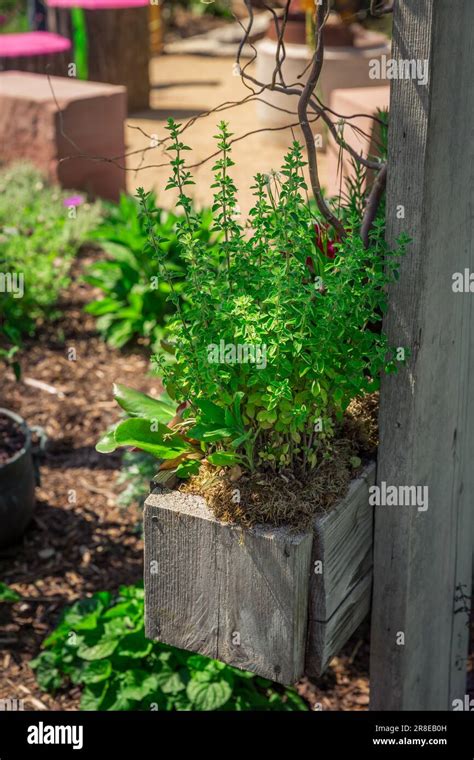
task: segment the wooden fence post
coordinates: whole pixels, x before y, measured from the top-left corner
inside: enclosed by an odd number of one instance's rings
[[[392,80],[387,201],[388,237],[392,242],[403,230],[413,241],[401,266],[399,282],[391,289],[385,328],[393,345],[410,347],[411,356],[400,374],[383,379],[380,420],[381,432],[377,482],[400,486],[427,486],[429,502],[425,512],[415,506],[375,506],[374,586],[371,651],[371,708],[378,710],[451,710],[453,699],[463,699],[466,689],[466,664],[471,580],[474,484],[474,275],[470,293],[467,270],[474,272],[474,101],[473,70],[474,44],[474,0],[399,0],[395,3],[393,60],[428,62],[429,80],[424,84],[421,62],[417,79]],[[453,292],[453,276],[457,272],[468,279],[467,292]]]

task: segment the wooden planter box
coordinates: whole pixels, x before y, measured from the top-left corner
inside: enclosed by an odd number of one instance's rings
[[[375,466],[371,465],[360,478],[352,482],[347,496],[333,509],[315,519],[313,531],[296,533],[288,528],[255,527],[247,529],[217,521],[202,497],[171,491],[153,491],[145,502],[145,613],[146,633],[149,638],[211,657],[284,684],[294,684],[304,673],[318,677],[367,614],[371,596],[373,509],[368,502],[368,488],[374,481]]]

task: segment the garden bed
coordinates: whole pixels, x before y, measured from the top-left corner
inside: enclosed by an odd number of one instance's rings
[[[74,283],[62,298],[63,317],[59,325],[64,334],[64,341],[58,340],[57,332],[43,325],[36,343],[29,342],[22,361],[23,380],[34,379],[57,390],[54,394],[8,377],[3,380],[0,403],[16,410],[31,423],[42,425],[48,433],[49,445],[41,466],[42,484],[37,491],[37,505],[34,519],[21,546],[0,552],[0,577],[30,600],[14,606],[0,604],[0,698],[14,697],[25,700],[25,710],[78,710],[81,687],[72,687],[53,696],[41,690],[28,663],[38,653],[41,643],[55,625],[64,606],[95,591],[118,588],[119,584],[136,582],[142,578],[143,548],[135,512],[118,508],[113,480],[120,465],[120,454],[98,455],[94,448],[98,434],[118,416],[110,399],[110,386],[119,373],[131,385],[145,377],[140,389],[148,392],[157,385],[156,379],[146,379],[147,361],[144,355],[131,351],[125,355],[106,346],[96,333],[93,318],[84,314],[82,308],[94,292],[90,286]],[[327,710],[353,710],[368,709],[368,627],[365,623],[346,645],[316,686],[305,678],[297,687],[310,706],[317,703]],[[97,258],[97,251],[85,250],[73,272],[76,276],[86,263]],[[64,352],[64,345],[76,345],[78,362],[69,362]],[[76,504],[67,502],[70,489],[76,490]]]

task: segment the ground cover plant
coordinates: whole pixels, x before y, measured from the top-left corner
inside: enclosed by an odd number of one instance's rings
[[[268,710],[291,711],[307,709],[303,701],[292,689],[284,689],[249,672],[241,671],[214,660],[146,639],[144,632],[144,593],[141,585],[121,587],[117,596],[107,592],[98,592],[91,597],[77,602],[64,611],[58,626],[44,641],[43,650],[30,664],[42,689],[53,692],[71,683],[83,687],[80,707],[84,710],[156,710],[161,711]],[[8,588],[0,589],[0,599],[11,602],[20,600]]]
[[[46,317],[53,321],[59,314],[55,307],[61,292],[69,282],[68,274],[73,259],[80,245],[87,240],[92,230],[99,222],[101,211],[100,203],[89,204],[84,196],[48,185],[38,170],[26,164],[19,164],[3,170],[0,174],[0,276],[0,357],[11,361],[20,348],[25,337],[33,335],[39,322]]]
[[[104,296],[85,307],[87,312],[97,317],[97,328],[106,341],[113,346],[119,348],[134,339],[143,339],[156,349],[163,336],[167,321],[175,308],[169,298],[171,281],[176,292],[180,292],[185,273],[185,268],[177,233],[180,216],[157,207],[154,195],[150,195],[153,208],[147,223],[153,225],[155,237],[159,240],[159,254],[168,275],[163,278],[157,256],[150,256],[147,247],[148,234],[144,219],[140,216],[138,199],[123,194],[118,205],[107,204],[105,219],[92,236],[108,254],[107,258],[93,264],[86,276],[86,281],[102,290]],[[212,217],[210,211],[203,210],[196,214],[200,226],[196,233],[202,245],[212,248],[216,243],[216,235],[211,228]]]
[[[307,200],[302,149],[296,141],[287,154],[281,171],[269,177],[257,174],[253,188],[256,203],[250,213],[250,230],[244,228],[238,216],[237,190],[232,179],[231,136],[225,122],[220,124],[217,139],[220,155],[214,166],[214,227],[222,236],[217,256],[210,256],[197,236],[198,222],[187,190],[194,180],[184,164],[188,147],[182,141],[179,124],[168,121],[172,173],[167,187],[179,190],[178,205],[185,215],[176,232],[182,255],[188,267],[184,303],[180,301],[165,268],[153,222],[153,198],[140,189],[141,215],[149,236],[146,252],[159,258],[161,276],[170,284],[170,299],[177,309],[170,323],[172,354],[170,361],[162,351],[155,358],[169,397],[165,401],[143,397],[119,385],[115,398],[130,416],[98,443],[98,450],[111,451],[120,446],[134,446],[158,457],[164,480],[172,474],[182,478],[202,472],[202,465],[248,473],[261,472],[289,473],[303,480],[333,457],[334,433],[352,399],[376,392],[381,372],[396,371],[400,355],[377,326],[386,308],[386,287],[397,275],[398,262],[407,240],[401,240],[396,251],[389,250],[384,240],[384,223],[380,217],[374,222],[369,249],[360,238],[360,215],[351,203],[344,211],[345,238],[341,241],[312,210]]]

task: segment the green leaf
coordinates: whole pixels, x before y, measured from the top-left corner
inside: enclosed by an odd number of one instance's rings
[[[176,405],[170,400],[156,399],[148,395],[128,387],[121,384],[114,384],[114,397],[120,406],[132,417],[141,417],[149,419],[154,419],[161,423],[166,424],[173,418],[176,412]]]
[[[186,691],[188,697],[196,710],[205,711],[213,711],[223,707],[230,698],[232,694],[232,689],[228,682],[224,680],[215,681],[210,683],[203,682],[199,682],[193,679],[188,684]]]
[[[158,683],[156,675],[148,672],[142,669],[136,669],[127,670],[120,689],[120,693],[123,698],[137,701],[141,701],[150,694],[154,693],[158,688]]]
[[[198,475],[201,465],[201,460],[192,459],[180,463],[176,469],[176,476],[181,479],[185,479],[193,475]]]
[[[117,444],[115,438],[115,431],[109,431],[102,436],[97,443],[95,447],[99,453],[110,453],[116,450]]]
[[[203,670],[207,665],[209,661],[205,656],[197,654],[191,654],[187,659],[187,666],[193,668],[197,670]]]
[[[16,592],[3,582],[0,582],[0,602],[17,602],[21,600],[21,595]]]
[[[208,442],[216,442],[234,436],[236,432],[235,430],[227,428],[215,428],[204,423],[199,423],[189,430],[188,433],[189,437]]]
[[[98,711],[101,706],[108,688],[108,684],[104,682],[93,684],[88,684],[82,694],[80,704],[80,709],[86,711]]]
[[[120,642],[120,647],[118,653],[120,656],[129,657],[137,659],[142,659],[150,653],[153,647],[153,642],[145,639],[144,633],[140,631],[141,632],[132,633],[123,637]]]
[[[133,446],[149,453],[160,459],[173,459],[193,448],[179,434],[173,433],[164,425],[160,423],[153,424],[149,419],[132,418],[119,424],[115,431],[115,440],[118,446]]]
[[[218,466],[231,466],[238,463],[241,459],[235,453],[231,452],[216,452],[206,457],[208,462],[213,465]]]
[[[100,660],[109,657],[116,649],[118,645],[118,639],[104,639],[91,646],[83,645],[77,650],[77,656],[82,659],[89,661]]]
[[[87,662],[83,667],[80,676],[80,680],[86,684],[97,683],[107,679],[112,674],[112,668],[111,661],[107,659],[103,660],[95,660]]]
[[[225,427],[225,410],[214,403],[205,399],[196,399],[194,403],[203,414],[203,421],[208,422],[215,423],[220,426]]]
[[[43,652],[36,658],[31,660],[29,664],[32,669],[36,671],[36,679],[41,690],[54,692],[63,685],[64,678],[58,667],[57,655],[52,652]]]
[[[167,680],[161,683],[161,690],[166,694],[171,694],[175,695],[184,690],[186,686],[182,679],[180,673],[173,673]]]

